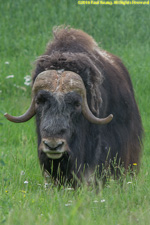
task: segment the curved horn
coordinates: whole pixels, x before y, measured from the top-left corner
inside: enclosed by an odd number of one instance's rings
[[[109,123],[113,118],[113,116],[111,113],[108,117],[104,118],[101,118],[95,117],[89,108],[87,101],[86,93],[86,89],[82,79],[79,75],[73,72],[69,71],[65,71],[62,76],[62,87],[64,86],[64,88],[62,88],[65,92],[73,91],[73,90],[77,92],[81,95],[83,99],[82,106],[82,112],[85,118],[92,123],[96,124],[100,124],[100,125]]]
[[[27,112],[22,115],[17,117],[9,115],[10,114],[5,113],[4,115],[8,120],[12,122],[19,123],[25,122],[31,119],[35,114],[35,105],[34,100],[32,100],[30,108],[26,111]]]
[[[34,96],[37,91],[42,88],[43,89],[48,90],[53,88],[50,86],[53,86],[52,79],[55,83],[55,77],[56,79],[57,72],[53,70],[48,70],[50,71],[45,71],[39,74],[36,79],[33,85],[32,91],[33,95]],[[9,115],[10,114],[5,113],[4,115],[8,120],[12,122],[19,123],[25,122],[29,120],[34,116],[36,112],[35,111],[35,104],[34,97],[33,97],[30,108],[22,115],[17,117]]]
[[[95,117],[89,108],[87,101],[86,94],[86,90],[84,85],[83,84],[83,89],[81,90],[83,98],[82,109],[83,114],[86,119],[92,123],[101,125],[109,123],[113,118],[113,116],[111,113],[108,117],[104,118],[101,118]]]
[[[113,118],[113,116],[111,113],[108,117],[104,118],[99,118],[95,117],[91,111],[90,110],[88,106],[86,98],[83,99],[82,110],[83,114],[86,119],[92,123],[101,125],[109,123]]]

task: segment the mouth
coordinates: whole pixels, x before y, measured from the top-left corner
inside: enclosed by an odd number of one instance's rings
[[[46,154],[48,158],[53,159],[60,159],[66,151],[52,151],[45,149],[41,150]]]
[[[51,159],[60,159],[63,155],[63,153],[46,153],[47,157]]]

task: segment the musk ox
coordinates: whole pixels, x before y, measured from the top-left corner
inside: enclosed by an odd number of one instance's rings
[[[47,49],[44,54],[37,59],[35,68],[32,79],[32,98],[31,105],[25,114],[18,117],[12,116],[6,113],[5,117],[9,120],[17,123],[26,122],[34,116],[36,117],[36,122],[38,141],[38,156],[42,170],[49,174],[53,179],[59,181],[62,185],[65,182],[71,182],[75,176],[77,180],[82,180],[82,177],[86,177],[96,170],[98,175],[102,175],[103,168],[109,167],[112,174],[114,174],[114,163],[117,169],[121,164],[126,171],[135,164],[139,170],[141,152],[142,134],[143,133],[141,119],[134,95],[132,84],[127,70],[119,58],[99,48],[97,44],[92,37],[80,30],[72,29],[68,28],[58,28],[53,31],[54,37],[52,41],[48,44]]]

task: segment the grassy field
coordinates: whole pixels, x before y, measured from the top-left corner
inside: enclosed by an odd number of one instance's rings
[[[149,67],[150,55],[150,9],[149,5],[109,6],[78,5],[77,1],[65,0],[60,1],[42,0],[8,0],[4,1],[0,0],[0,113],[0,224],[15,225],[30,225],[34,224],[39,225],[56,225],[60,224],[71,225],[80,225],[84,224],[88,225],[99,224],[119,225],[136,224],[149,224],[150,206],[150,102],[150,71]],[[144,148],[140,172],[138,176],[132,180],[128,176],[124,181],[123,187],[118,181],[111,180],[102,191],[96,194],[94,189],[84,186],[75,191],[65,188],[59,190],[56,188],[44,188],[44,180],[41,173],[37,156],[36,136],[34,123],[34,119],[25,124],[14,124],[9,122],[3,117],[3,113],[8,112],[14,115],[18,115],[25,112],[30,103],[30,86],[25,85],[25,76],[30,75],[34,67],[33,63],[36,58],[44,52],[47,43],[52,36],[52,27],[61,24],[71,25],[73,27],[82,29],[94,37],[101,47],[121,57],[124,63],[130,72],[145,131]]]

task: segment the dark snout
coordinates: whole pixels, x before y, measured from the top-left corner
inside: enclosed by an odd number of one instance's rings
[[[58,159],[62,157],[64,153],[68,151],[68,147],[67,143],[65,139],[55,138],[44,138],[42,139],[41,148],[44,153],[46,153],[47,156],[52,159]]]

